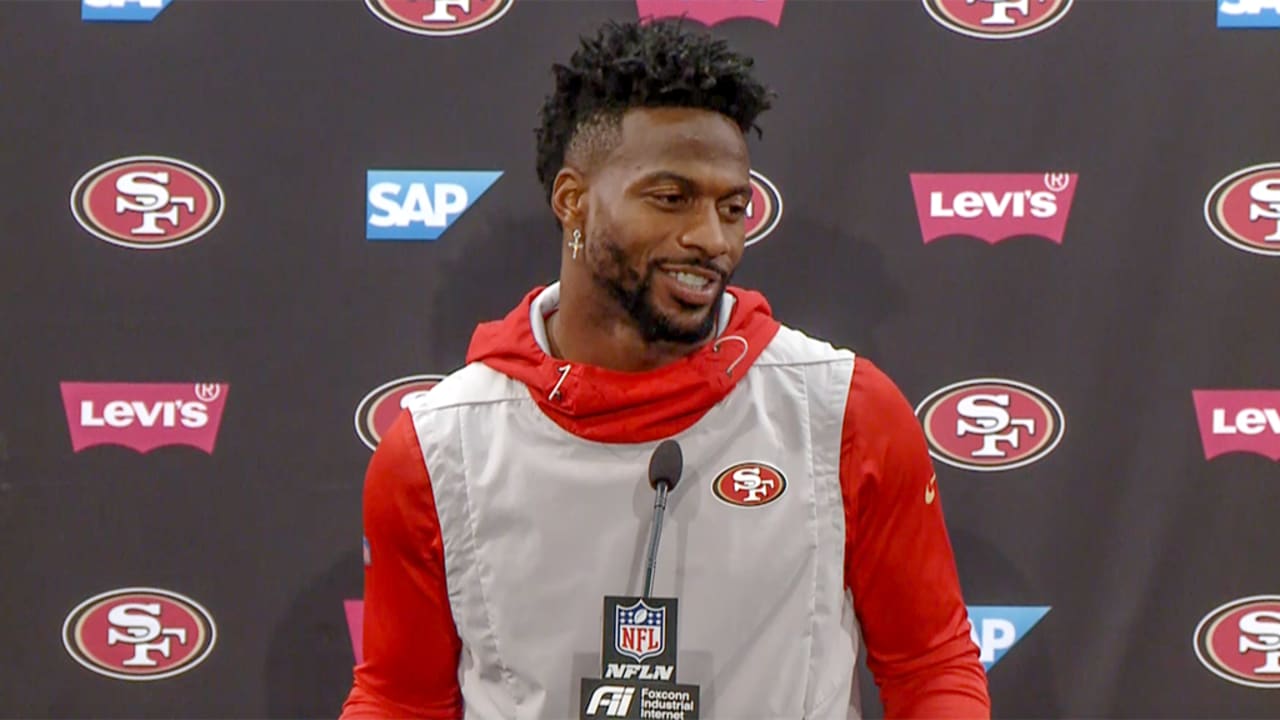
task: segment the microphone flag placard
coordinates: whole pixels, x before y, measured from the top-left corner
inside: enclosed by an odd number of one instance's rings
[[[604,600],[602,637],[601,678],[582,678],[580,686],[580,720],[591,718],[627,718],[637,720],[699,720],[699,686],[676,684],[678,602],[676,598],[663,598],[628,596],[606,596]]]

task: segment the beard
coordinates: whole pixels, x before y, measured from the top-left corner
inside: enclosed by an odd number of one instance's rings
[[[592,264],[592,275],[595,282],[617,302],[639,330],[643,339],[650,343],[696,344],[710,337],[714,331],[723,294],[731,276],[725,276],[720,282],[720,291],[714,303],[698,320],[686,321],[658,308],[653,300],[653,281],[659,270],[660,261],[651,262],[642,274],[628,265],[626,255],[618,245],[606,237],[601,237],[594,244],[600,251]],[[712,270],[719,274],[720,270],[708,262],[682,261]]]

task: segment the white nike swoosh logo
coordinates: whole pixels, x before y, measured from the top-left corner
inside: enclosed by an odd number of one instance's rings
[[[925,490],[925,504],[932,504],[936,496],[936,474],[933,474],[927,484]]]

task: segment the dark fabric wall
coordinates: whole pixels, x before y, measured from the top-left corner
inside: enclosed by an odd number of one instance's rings
[[[535,177],[533,128],[556,61],[602,19],[636,17],[634,0],[477,0],[449,5],[428,0],[176,0],[150,21],[114,21],[139,3],[0,2],[0,541],[0,715],[18,717],[324,717],[338,714],[355,658],[347,611],[362,594],[360,487],[379,424],[403,393],[461,365],[473,325],[502,315],[531,287],[555,279],[560,239]],[[781,320],[873,359],[899,383],[929,431],[959,570],[986,657],[996,717],[1280,717],[1280,580],[1271,551],[1280,540],[1280,321],[1280,141],[1280,30],[1218,28],[1213,3],[1176,1],[728,0],[722,7],[762,14],[716,22],[711,28],[757,58],[760,75],[780,96],[749,143],[762,192],[753,206],[759,230],[735,282],[764,291]],[[470,204],[429,241],[369,239],[371,171],[441,172],[407,179],[463,186]],[[465,20],[395,25],[409,10]],[[862,677],[869,716],[880,712],[869,678]],[[689,4],[640,0],[649,13]]]

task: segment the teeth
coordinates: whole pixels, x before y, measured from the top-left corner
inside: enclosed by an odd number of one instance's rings
[[[673,276],[678,282],[695,289],[702,289],[710,282],[707,278],[687,272],[668,273]]]

